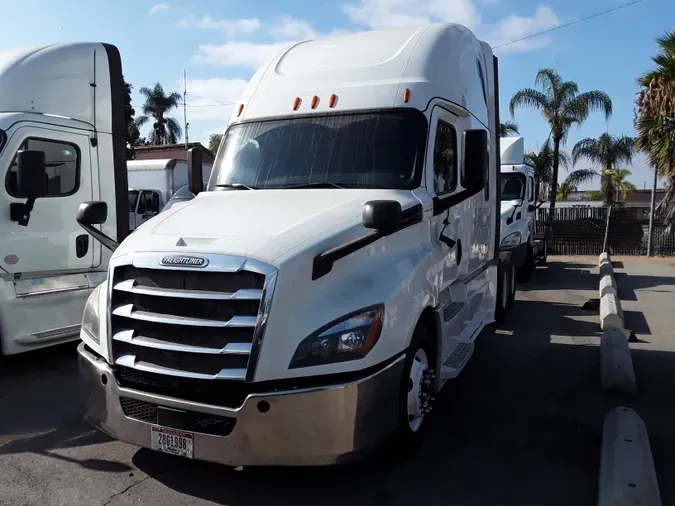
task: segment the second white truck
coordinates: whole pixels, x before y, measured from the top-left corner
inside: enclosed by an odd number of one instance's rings
[[[547,242],[544,234],[536,234],[537,209],[548,199],[548,184],[535,182],[535,169],[524,162],[524,137],[501,137],[501,173],[500,177],[501,193],[501,232],[500,249],[512,253],[512,262],[515,266],[517,281],[528,282],[531,278],[536,266],[545,264],[547,260]]]

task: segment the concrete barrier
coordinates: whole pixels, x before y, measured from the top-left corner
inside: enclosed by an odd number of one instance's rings
[[[601,263],[599,267],[599,273],[600,277],[603,277],[608,275],[613,276],[614,274],[613,267],[611,261],[606,261],[602,263]]]
[[[600,300],[600,324],[603,331],[613,328],[619,330],[624,330],[624,317],[619,298],[615,293],[606,293]]]
[[[644,422],[631,408],[617,407],[609,412],[604,418],[598,496],[598,506],[661,506],[662,504],[647,432]]]
[[[612,391],[627,394],[632,394],[636,393],[636,380],[629,346],[625,335],[620,331],[611,327],[603,333],[601,337],[600,354],[601,352],[601,381],[602,389],[606,391]]]
[[[608,293],[612,293],[618,296],[618,290],[615,279],[612,275],[605,275],[600,278],[599,289],[599,297],[601,300],[603,296]]]
[[[602,265],[605,262],[611,262],[611,259],[609,253],[605,252],[604,252],[599,255],[599,261],[598,265]]]

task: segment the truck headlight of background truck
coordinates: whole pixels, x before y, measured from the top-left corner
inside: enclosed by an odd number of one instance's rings
[[[107,283],[102,283],[94,289],[88,298],[84,307],[81,326],[83,333],[96,344],[100,345],[100,320],[99,299],[101,288]]]
[[[288,368],[300,368],[361,359],[366,356],[378,341],[382,330],[382,321],[384,309],[383,304],[363,309],[345,316],[323,327],[301,341],[296,350]]]
[[[521,232],[514,232],[504,237],[501,243],[501,248],[507,248],[516,246],[521,243]]]

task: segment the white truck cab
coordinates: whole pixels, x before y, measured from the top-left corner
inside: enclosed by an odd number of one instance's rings
[[[78,338],[84,304],[91,291],[105,279],[109,252],[78,225],[74,215],[82,201],[101,201],[109,204],[109,219],[101,228],[106,234],[121,240],[127,234],[124,99],[118,88],[122,82],[121,63],[117,48],[108,44],[81,43],[53,45],[28,49],[0,69],[0,255],[0,352],[5,355],[11,355]]]
[[[547,260],[547,245],[545,236],[536,234],[536,211],[548,199],[548,183],[536,183],[534,168],[524,163],[524,137],[506,137],[500,139],[501,149],[501,175],[500,179],[501,195],[501,206],[500,249],[512,252],[511,260],[516,269],[516,280],[527,283],[531,278],[537,264],[545,264]]]
[[[489,46],[457,24],[433,24],[421,27],[389,29],[303,42],[281,52],[256,72],[233,110],[205,192],[201,187],[199,151],[191,150],[190,189],[197,197],[177,204],[146,222],[119,245],[94,228],[107,219],[105,205],[90,201],[77,210],[80,224],[114,251],[106,280],[91,295],[84,310],[79,353],[80,376],[88,389],[86,419],[112,437],[153,450],[231,465],[326,465],[357,458],[396,435],[402,448],[418,439],[439,388],[463,370],[484,327],[505,315],[513,269],[499,249],[499,162],[497,61]]]

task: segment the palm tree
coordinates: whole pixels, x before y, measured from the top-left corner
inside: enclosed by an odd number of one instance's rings
[[[145,102],[143,106],[143,116],[139,116],[136,121],[137,126],[141,126],[148,122],[151,116],[155,121],[149,136],[150,143],[154,145],[169,144],[176,144],[182,135],[181,127],[176,119],[165,116],[169,111],[179,106],[181,98],[180,94],[176,92],[172,92],[167,95],[164,90],[161,84],[157,82],[152,89],[147,87],[142,87],[138,90],[145,98]]]
[[[571,193],[577,191],[577,186],[567,181],[565,181],[559,186],[558,193],[556,196],[556,200],[566,201]]]
[[[508,122],[500,123],[499,128],[499,137],[506,137],[512,134],[519,135],[519,127],[515,122],[511,122],[507,121]]]
[[[635,150],[635,140],[631,137],[626,136],[616,137],[604,132],[598,139],[590,138],[585,138],[578,142],[574,147],[572,153],[572,158],[574,165],[581,159],[585,159],[600,166],[604,180],[602,184],[602,188],[605,193],[605,203],[610,204],[614,201],[613,174],[618,164],[624,163],[631,164]]]
[[[538,152],[530,152],[525,154],[525,163],[533,167],[535,172],[535,182],[551,182],[553,169],[553,152],[550,139],[547,139]],[[566,152],[559,152],[559,164],[565,167],[570,167],[570,159]]]
[[[675,218],[675,78],[675,29],[655,39],[660,51],[652,58],[655,68],[642,75],[637,81],[641,88],[637,94],[635,125],[638,135],[636,141],[637,148],[646,155],[647,161],[654,169],[654,188],[660,175],[668,178],[668,190],[664,198],[658,205],[666,207],[665,220],[669,228]]]
[[[562,77],[552,68],[543,68],[536,73],[535,85],[541,85],[542,91],[531,88],[525,88],[515,93],[509,102],[509,111],[513,117],[516,107],[532,107],[538,109],[549,125],[551,137],[553,144],[553,158],[551,180],[551,199],[549,213],[549,220],[553,219],[559,167],[560,163],[560,146],[565,144],[570,127],[575,124],[580,126],[593,111],[603,111],[607,120],[612,114],[612,103],[610,98],[604,91],[594,90],[579,94],[578,85],[573,81],[563,81]]]
[[[620,169],[615,169],[612,178],[612,183],[616,190],[621,196],[622,200],[625,200],[629,192],[635,191],[636,188],[634,184],[625,179],[633,174],[629,169],[622,168],[618,168]]]

